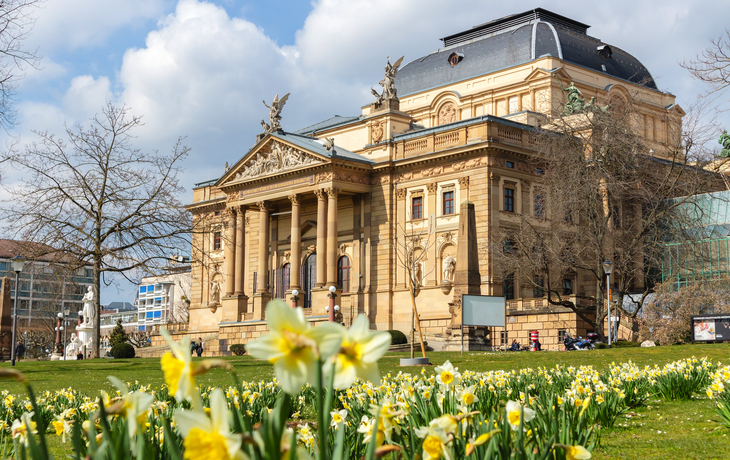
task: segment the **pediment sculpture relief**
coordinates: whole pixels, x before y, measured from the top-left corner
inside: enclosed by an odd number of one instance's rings
[[[255,157],[244,166],[242,171],[236,174],[235,178],[238,180],[245,178],[273,174],[307,165],[324,162],[323,161],[308,155],[303,152],[281,143],[275,141],[271,143],[271,152],[258,152]]]

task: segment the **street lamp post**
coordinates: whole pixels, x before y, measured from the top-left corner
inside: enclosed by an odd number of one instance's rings
[[[63,322],[64,326],[64,330],[63,353],[63,358],[65,361],[66,357],[67,334],[68,322],[68,317],[70,314],[70,309],[71,311],[70,305],[66,304],[65,304],[62,310],[63,310],[64,320]]]
[[[337,295],[336,294],[336,287],[334,286],[330,286],[329,289],[330,294],[328,294],[330,300],[328,308],[328,314],[329,318],[328,318],[330,322],[334,322],[335,320],[335,300]]]
[[[16,356],[16,341],[17,319],[18,292],[19,274],[22,272],[25,260],[22,256],[17,255],[11,259],[11,267],[15,274],[14,301],[13,312],[12,333],[11,356],[11,366],[15,366]]]
[[[63,329],[62,323],[63,321],[63,313],[59,312],[57,315],[58,318],[56,330],[56,346],[55,353],[62,356],[63,352],[62,353],[61,332]]]
[[[297,304],[299,292],[297,289],[293,289],[295,290],[292,290],[292,307],[295,308],[297,307]]]
[[[612,267],[613,265],[611,261],[606,260],[603,264],[603,268],[605,272],[607,277],[606,284],[606,300],[608,311],[608,347],[611,348],[612,344],[612,337],[611,339],[612,331],[611,317],[610,294],[610,275],[612,271]]]

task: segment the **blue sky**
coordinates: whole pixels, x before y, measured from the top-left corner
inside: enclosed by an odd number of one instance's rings
[[[267,111],[260,101],[291,92],[281,123],[286,130],[294,130],[334,115],[359,115],[361,107],[371,102],[370,87],[378,84],[386,56],[405,56],[406,63],[439,48],[439,38],[503,16],[542,7],[591,25],[588,33],[633,54],[650,70],[660,89],[675,93],[679,104],[688,107],[704,89],[677,64],[680,60],[693,57],[708,44],[708,39],[724,33],[726,0],[667,0],[660,2],[644,0],[601,2],[570,0],[500,2],[480,0],[338,0],[261,2],[229,0],[50,0],[36,13],[37,23],[27,44],[38,49],[43,58],[41,71],[29,69],[18,90],[18,125],[9,133],[0,134],[3,144],[14,138],[22,143],[33,141],[32,129],[62,132],[64,124],[82,123],[100,110],[105,100],[128,104],[134,113],[143,115],[146,124],[138,133],[138,147],[167,151],[178,136],[185,136],[192,150],[182,182],[189,190],[195,182],[219,177],[225,163],[237,161],[254,142]],[[102,303],[133,300],[135,290],[126,283],[102,291]],[[13,170],[4,172],[5,186],[13,186]],[[191,200],[191,191],[183,199]]]

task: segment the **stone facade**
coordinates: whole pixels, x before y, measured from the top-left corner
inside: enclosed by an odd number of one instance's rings
[[[420,283],[417,304],[423,332],[433,348],[450,347],[453,339],[448,330],[454,319],[449,307],[460,294],[448,269],[451,258],[458,260],[459,246],[470,243],[459,238],[459,207],[464,201],[474,204],[475,292],[485,295],[502,296],[502,273],[490,254],[491,237],[502,227],[518,224],[520,213],[533,213],[532,201],[539,174],[528,162],[535,150],[533,126],[559,113],[565,100],[563,89],[573,82],[586,98],[595,97],[598,104],[633,98],[642,114],[635,126],[646,133],[648,147],[659,157],[681,123],[682,109],[674,104],[674,96],[548,54],[514,66],[401,96],[399,104],[363,106],[361,116],[325,122],[297,133],[275,132],[260,136],[258,142],[218,179],[196,185],[191,211],[195,224],[189,329],[183,334],[217,336],[214,353],[225,354],[231,343],[243,343],[265,331],[264,314],[266,303],[275,296],[294,304],[292,290],[300,291],[296,302],[316,321],[326,316],[328,286],[335,286],[343,322],[348,326],[357,314],[366,314],[375,330],[398,329],[411,336],[410,267],[418,270]],[[544,347],[557,350],[561,331],[584,335],[591,328],[573,312],[554,308],[516,283],[516,299],[509,304],[506,337],[526,343],[530,330],[539,330]],[[468,340],[477,346],[499,346],[506,330],[470,328]],[[575,281],[576,292],[594,289],[577,273]],[[513,196],[512,209],[505,209],[505,189]],[[408,262],[418,255],[418,268]]]

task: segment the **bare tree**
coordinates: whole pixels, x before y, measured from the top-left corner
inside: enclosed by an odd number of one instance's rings
[[[40,59],[36,51],[32,51],[25,48],[24,43],[30,32],[35,21],[31,14],[38,5],[42,3],[42,0],[1,0],[0,5],[0,125],[6,128],[12,127],[15,122],[14,97],[16,93],[16,83],[23,75],[23,70],[28,66],[37,67]]]
[[[535,188],[531,201],[516,223],[501,229],[494,248],[504,273],[523,287],[532,288],[536,297],[547,297],[548,304],[570,309],[602,335],[606,316],[606,275],[602,266],[605,260],[612,261],[614,269],[612,277],[622,314],[635,318],[656,282],[667,240],[693,238],[686,230],[693,226],[703,210],[696,208],[692,195],[721,188],[723,183],[721,176],[704,169],[710,156],[702,150],[703,142],[692,141],[697,134],[678,132],[679,119],[668,115],[661,125],[667,128],[661,144],[653,143],[659,152],[651,150],[640,130],[643,125],[632,100],[621,100],[608,107],[583,101],[576,103],[578,110],[565,111],[537,132],[534,138],[539,153],[534,158],[534,167],[543,172]],[[625,311],[621,302],[627,295],[633,295],[633,311]],[[686,212],[689,206],[697,212]]]
[[[720,92],[730,86],[730,30],[726,30],[724,35],[710,39],[710,45],[700,54],[696,56],[696,59],[688,61],[684,60],[679,64],[689,71],[692,77],[709,85],[711,89],[707,91],[706,96]]]
[[[7,189],[11,197],[3,211],[8,230],[26,240],[48,244],[79,261],[86,261],[93,265],[93,285],[95,293],[95,314],[98,319],[101,309],[99,294],[103,275],[107,284],[112,283],[117,274],[129,279],[135,273],[160,271],[166,265],[169,254],[191,246],[191,221],[178,196],[184,189],[177,183],[182,163],[188,151],[179,138],[168,155],[143,152],[132,145],[132,131],[142,124],[140,117],[130,115],[128,106],[116,107],[109,102],[101,114],[91,119],[87,127],[79,126],[66,129],[67,141],[47,132],[35,132],[40,140],[10,154],[11,164],[23,173],[20,185]],[[92,356],[99,357],[100,322],[96,320],[92,344]]]
[[[410,223],[399,224],[399,232],[402,236],[396,242],[396,255],[398,266],[402,267],[406,275],[406,281],[412,305],[411,346],[410,357],[414,359],[414,345],[415,341],[414,326],[418,333],[422,356],[426,359],[426,352],[416,303],[416,299],[419,294],[425,279],[435,268],[435,261],[428,261],[428,251],[435,243],[434,234],[425,226],[418,228]]]

